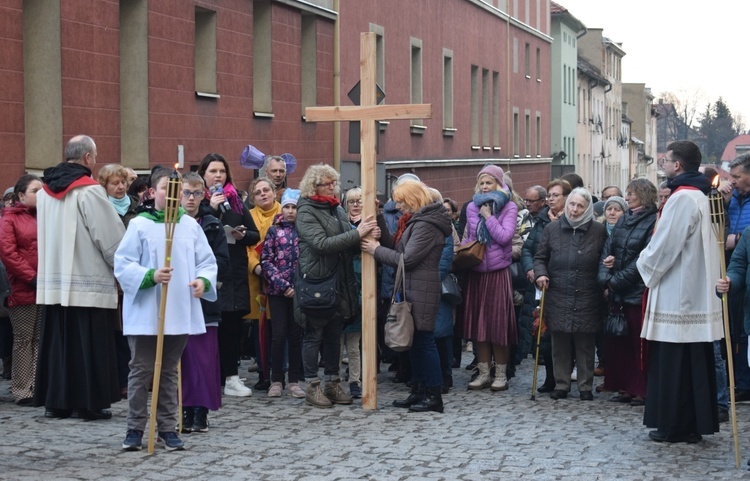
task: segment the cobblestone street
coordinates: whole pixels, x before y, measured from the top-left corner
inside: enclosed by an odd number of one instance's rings
[[[750,455],[750,404],[737,405],[743,467],[735,469],[730,423],[721,424],[722,432],[695,444],[659,444],[649,441],[642,420],[643,408],[607,402],[611,394],[597,394],[593,402],[581,402],[574,387],[569,399],[554,401],[544,394],[530,401],[532,361],[529,357],[520,367],[507,392],[466,392],[470,373],[462,368],[454,370],[455,389],[445,396],[445,414],[416,414],[389,406],[392,400],[405,394],[405,386],[390,382],[391,372],[381,371],[377,412],[364,412],[357,399],[352,406],[317,409],[306,406],[303,400],[286,396],[270,400],[263,391],[248,398],[224,397],[224,408],[209,415],[209,433],[182,435],[188,449],[179,453],[157,449],[155,456],[142,452],[124,452],[119,448],[125,433],[126,402],[115,403],[111,421],[47,420],[41,408],[18,407],[11,402],[9,381],[0,381],[2,434],[0,438],[0,479],[18,480],[58,479],[105,480],[229,479],[236,480],[335,480],[358,479],[387,480],[476,480],[499,479],[572,480],[618,479],[623,480],[725,480],[750,479],[745,463]],[[249,386],[258,379],[243,366],[240,372],[247,374]],[[470,361],[469,353],[464,353],[464,366]]]

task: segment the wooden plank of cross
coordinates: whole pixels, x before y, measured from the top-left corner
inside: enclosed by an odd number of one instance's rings
[[[360,72],[361,90],[361,101],[359,106],[318,107],[307,107],[306,112],[306,121],[314,122],[360,121],[361,131],[361,179],[363,195],[363,218],[376,214],[376,161],[377,121],[386,120],[432,118],[432,104],[376,105],[376,33],[362,33],[360,46],[361,60]],[[373,256],[363,253],[362,262],[362,368],[363,393],[362,404],[364,409],[377,410],[377,313],[376,264]]]

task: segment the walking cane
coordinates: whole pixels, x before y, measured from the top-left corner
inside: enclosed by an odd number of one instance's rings
[[[153,455],[155,444],[156,414],[158,406],[159,389],[163,352],[164,330],[167,297],[168,293],[168,283],[162,283],[160,306],[158,318],[156,353],[154,367],[148,441],[148,453]],[[172,244],[179,206],[179,193],[181,184],[179,174],[174,170],[168,180],[166,202],[164,214],[165,232],[165,267],[171,267],[171,256]]]
[[[736,468],[740,468],[740,454],[738,430],[736,414],[735,390],[735,382],[733,368],[733,357],[731,347],[731,337],[729,320],[728,297],[724,292],[721,297],[722,298],[724,333],[727,350],[728,371],[729,379],[730,406],[735,452]],[[726,264],[724,238],[725,217],[723,196],[718,192],[720,178],[717,174],[712,183],[712,188],[709,197],[711,212],[711,219],[713,230],[717,240],[720,258],[720,275],[721,279],[726,279]]]
[[[543,321],[545,300],[546,288],[547,287],[543,287],[542,292],[540,304],[539,323],[537,331],[536,346],[535,358],[533,374],[533,378],[531,394],[531,400],[535,401],[536,388],[537,382],[537,374],[540,350],[541,335],[543,326]]]

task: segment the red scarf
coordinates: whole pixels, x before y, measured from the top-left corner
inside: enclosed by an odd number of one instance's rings
[[[396,232],[394,235],[394,245],[398,244],[406,228],[408,222],[414,214],[412,213],[403,214],[399,219]]]
[[[308,198],[312,200],[321,203],[328,203],[332,207],[336,207],[340,205],[339,199],[335,197],[332,197],[320,195],[315,195]]]

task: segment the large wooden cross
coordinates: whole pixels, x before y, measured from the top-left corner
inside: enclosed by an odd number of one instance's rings
[[[430,118],[432,114],[431,104],[376,105],[376,33],[361,33],[361,64],[360,72],[361,80],[361,101],[359,106],[311,107],[306,108],[306,118],[307,122],[346,121],[360,121],[361,129],[361,179],[363,195],[363,218],[376,214],[376,163],[377,121],[391,119],[415,119]],[[362,404],[364,409],[373,410],[377,409],[377,312],[376,266],[374,257],[368,254],[362,254],[362,368],[363,392]]]

